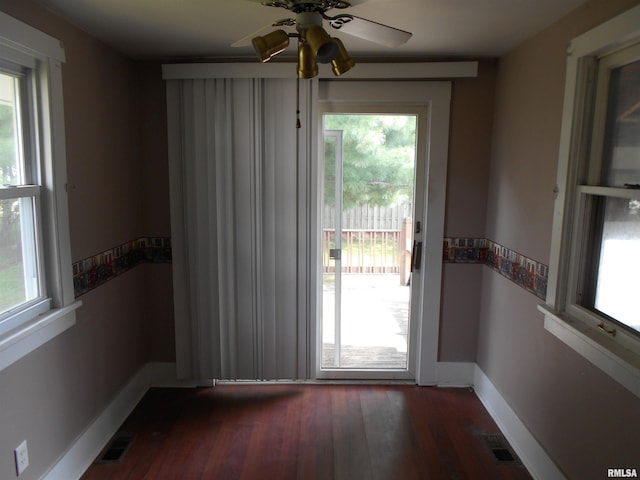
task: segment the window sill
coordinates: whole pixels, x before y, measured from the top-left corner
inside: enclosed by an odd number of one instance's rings
[[[538,309],[545,315],[544,325],[545,329],[599,368],[635,395],[640,398],[640,356],[617,343],[605,334],[563,314],[559,314],[551,309],[549,305],[539,305]]]
[[[75,316],[75,310],[82,305],[82,301],[77,301],[65,307],[57,309],[52,309],[15,329],[8,332],[0,337],[0,371],[14,363],[74,325],[76,321]]]

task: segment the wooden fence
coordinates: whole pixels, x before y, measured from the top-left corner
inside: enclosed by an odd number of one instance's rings
[[[399,231],[402,225],[403,219],[412,217],[412,206],[409,202],[389,207],[370,206],[368,205],[359,206],[342,212],[342,230],[366,230],[370,231],[385,230],[394,230]],[[329,206],[325,206],[323,212],[323,228],[327,229],[331,229],[335,228],[335,219],[336,215],[335,208]]]

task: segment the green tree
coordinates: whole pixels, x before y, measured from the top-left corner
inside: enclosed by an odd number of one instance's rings
[[[401,201],[409,201],[413,196],[414,170],[416,135],[416,117],[411,115],[330,114],[324,116],[325,130],[342,130],[343,188],[343,208],[347,209],[359,205],[389,206]],[[335,137],[325,140],[325,202],[333,206],[335,198]]]
[[[0,185],[11,184],[15,182],[15,147],[14,124],[14,117],[13,108],[8,105],[0,104]],[[17,214],[14,210],[14,205],[15,201],[11,199],[0,200],[0,247],[7,247],[17,244],[19,238],[17,228]]]
[[[14,157],[15,153],[13,119],[13,109],[8,105],[0,104],[0,181],[3,185],[11,182],[13,174],[12,168],[15,163]]]

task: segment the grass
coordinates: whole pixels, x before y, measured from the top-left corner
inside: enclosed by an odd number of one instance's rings
[[[21,263],[16,263],[11,265],[6,265],[0,266],[0,313],[25,301],[25,293],[23,273],[23,268]]]

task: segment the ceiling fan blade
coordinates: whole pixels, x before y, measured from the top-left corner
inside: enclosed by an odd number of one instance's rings
[[[241,38],[230,45],[232,47],[240,47],[251,46],[251,42],[253,38],[260,35],[263,31],[277,27],[288,27],[295,26],[295,18],[287,18],[274,21],[264,26],[252,33],[246,36]],[[255,0],[248,0],[253,1]]]
[[[412,33],[359,17],[345,14],[329,18],[329,22],[332,27],[342,32],[389,47],[397,47],[407,42],[411,38]]]
[[[369,0],[346,0],[352,7],[355,6],[371,1]]]

